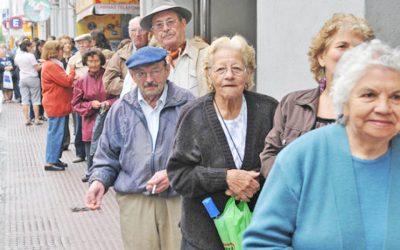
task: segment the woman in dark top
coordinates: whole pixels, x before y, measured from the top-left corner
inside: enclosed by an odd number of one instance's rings
[[[268,96],[248,91],[252,87],[255,65],[255,53],[253,48],[249,46],[243,37],[237,35],[231,38],[222,37],[214,41],[208,49],[204,66],[206,83],[211,92],[183,108],[178,122],[173,151],[167,167],[167,172],[172,186],[183,198],[181,225],[182,235],[182,249],[198,249],[207,250],[224,249],[212,219],[208,215],[202,204],[202,200],[207,197],[211,197],[222,212],[227,201],[231,196],[238,200],[248,201],[251,210],[256,201],[260,187],[263,181],[260,177],[260,162],[258,156],[264,146],[263,139],[272,127],[272,121],[277,101]]]

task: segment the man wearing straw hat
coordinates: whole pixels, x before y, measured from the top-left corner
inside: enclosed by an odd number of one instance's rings
[[[144,16],[140,23],[141,27],[145,30],[152,31],[156,40],[162,47],[168,51],[167,61],[171,68],[169,79],[179,86],[189,90],[196,96],[204,95],[207,91],[205,86],[202,85],[202,60],[204,57],[205,49],[209,45],[199,38],[195,38],[190,40],[186,39],[186,28],[192,17],[192,13],[186,8],[176,5],[174,1],[170,0],[155,0],[153,8],[148,14]]]

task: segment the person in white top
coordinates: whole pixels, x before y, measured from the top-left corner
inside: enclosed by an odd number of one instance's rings
[[[40,80],[37,72],[41,69],[41,65],[36,59],[33,53],[34,46],[30,40],[24,40],[20,45],[20,53],[16,53],[15,62],[18,66],[20,70],[19,73],[19,84],[22,100],[23,114],[26,122],[25,123],[26,126],[32,125],[28,115],[29,103],[32,102],[34,112],[35,120],[35,125],[39,125],[43,124],[39,119],[39,105],[41,104],[40,85]]]

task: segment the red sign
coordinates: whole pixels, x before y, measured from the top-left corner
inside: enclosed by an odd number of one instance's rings
[[[23,26],[23,21],[20,17],[16,16],[10,18],[9,23],[10,28],[17,29],[21,29]]]
[[[8,30],[9,26],[8,28],[8,20],[4,20],[2,24],[3,24],[4,29]]]

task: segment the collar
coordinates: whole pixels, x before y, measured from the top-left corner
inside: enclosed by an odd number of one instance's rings
[[[317,88],[309,90],[303,91],[302,90],[303,94],[298,95],[296,99],[294,100],[296,104],[301,106],[308,105],[310,106],[314,104],[315,106],[318,102],[318,99],[320,95],[320,91],[319,86]]]
[[[60,67],[64,69],[63,63],[59,60],[55,58],[52,58],[49,60],[56,64],[60,66]]]
[[[100,77],[102,77],[103,74],[105,70],[103,67],[99,67],[101,68],[96,72],[93,73],[93,72],[88,71],[88,75],[89,75],[94,78],[96,79]]]
[[[185,51],[187,42],[185,41],[184,43],[179,46],[176,50],[168,50],[168,54],[166,59],[167,63],[171,65],[173,67],[175,67],[174,62],[174,60],[181,56],[183,53]]]

